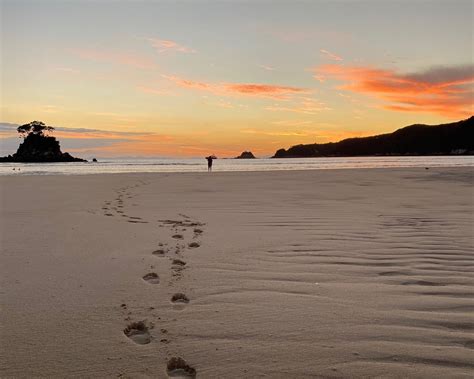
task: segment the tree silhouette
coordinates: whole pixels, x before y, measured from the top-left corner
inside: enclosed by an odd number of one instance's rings
[[[17,128],[17,132],[19,133],[21,137],[25,138],[29,136],[31,134],[41,136],[47,136],[49,132],[50,132],[54,131],[54,127],[48,126],[44,123],[40,121],[32,121],[32,122],[22,125]]]

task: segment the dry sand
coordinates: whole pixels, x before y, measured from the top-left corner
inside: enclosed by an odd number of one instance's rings
[[[131,174],[118,175],[1,177],[1,324],[0,377],[167,377],[167,365],[171,374],[206,378],[405,377],[425,378],[472,377],[474,365],[473,307],[473,169],[389,169],[246,173]]]

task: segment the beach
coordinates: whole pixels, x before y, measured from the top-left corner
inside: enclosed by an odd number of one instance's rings
[[[0,176],[1,206],[0,264],[1,320],[0,376],[4,378],[79,377],[165,378],[171,375],[195,375],[205,378],[290,378],[329,377],[450,378],[473,377],[473,301],[473,168],[419,168],[349,169],[266,172],[139,173],[135,174]],[[183,358],[177,370],[166,369],[172,358]]]

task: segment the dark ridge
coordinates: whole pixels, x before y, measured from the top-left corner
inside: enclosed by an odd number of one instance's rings
[[[467,119],[452,123],[437,125],[430,125],[416,124],[399,129],[392,133],[360,138],[350,138],[334,143],[297,145],[286,149],[279,149],[272,158],[331,157],[356,156],[386,156],[415,155],[474,155],[474,115]]]

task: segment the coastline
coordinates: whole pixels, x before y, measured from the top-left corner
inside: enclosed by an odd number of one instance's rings
[[[240,159],[219,159],[214,162],[213,171],[218,172],[252,172],[283,171],[348,169],[359,169],[417,167],[425,168],[444,167],[474,167],[474,159],[470,156],[420,156],[418,157],[376,157],[324,158],[302,158],[256,159],[252,160]],[[133,173],[149,174],[154,173],[189,172],[201,173],[207,171],[205,160],[200,158],[190,159],[151,158],[147,159],[101,159],[99,163],[72,163],[10,164],[4,163],[0,165],[0,176],[21,175],[86,175],[90,174]]]
[[[98,377],[166,377],[166,365],[171,357],[181,357],[203,377],[305,377],[319,375],[327,377],[423,376],[468,377],[474,367],[470,360],[472,353],[472,263],[473,168],[431,168],[347,169],[257,172],[176,173],[148,173],[93,175],[1,176],[1,233],[2,342],[0,365],[4,377]],[[147,321],[151,342],[140,346],[122,332],[132,321]],[[172,296],[181,292],[187,296],[190,303],[171,303]],[[155,272],[160,282],[154,285],[142,277]],[[179,259],[185,266],[172,262]]]

